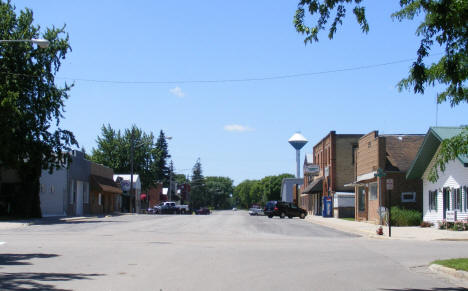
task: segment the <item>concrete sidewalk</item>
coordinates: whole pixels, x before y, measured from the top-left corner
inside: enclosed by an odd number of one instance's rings
[[[439,240],[468,241],[468,231],[459,231],[441,230],[435,227],[426,228],[416,227],[392,227],[392,237],[388,237],[388,227],[383,225],[384,235],[377,235],[376,231],[379,226],[371,223],[363,222],[351,221],[335,218],[326,218],[319,216],[310,215],[305,218],[310,222],[346,232],[357,234],[368,237],[382,239],[393,239],[416,240],[426,241]]]

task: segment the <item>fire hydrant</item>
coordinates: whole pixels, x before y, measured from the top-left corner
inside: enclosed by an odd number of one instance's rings
[[[383,235],[383,229],[381,225],[377,228],[376,233],[379,235]]]

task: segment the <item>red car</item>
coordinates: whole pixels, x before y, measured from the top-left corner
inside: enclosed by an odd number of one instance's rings
[[[210,210],[210,209],[203,207],[199,209],[194,212],[198,215],[209,215],[211,213]]]

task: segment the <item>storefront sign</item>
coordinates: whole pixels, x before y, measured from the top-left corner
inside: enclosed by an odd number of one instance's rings
[[[320,174],[319,173],[320,169],[318,165],[312,164],[314,165],[308,165],[304,166],[304,173],[307,174],[316,176]]]

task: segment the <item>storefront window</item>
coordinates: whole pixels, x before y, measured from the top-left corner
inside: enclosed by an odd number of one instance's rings
[[[358,190],[358,207],[359,211],[365,211],[365,188],[363,187],[359,187]]]

